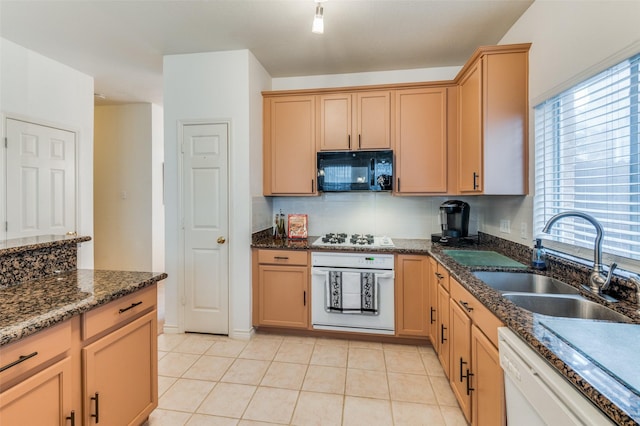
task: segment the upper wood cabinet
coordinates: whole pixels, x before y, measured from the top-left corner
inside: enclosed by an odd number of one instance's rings
[[[318,147],[318,151],[391,149],[391,91],[372,91],[370,92],[338,93],[321,95],[318,96]]]
[[[527,152],[528,100],[528,56],[529,44],[522,44],[479,49],[463,69],[457,79],[459,86],[458,188],[460,193],[469,193],[517,195],[527,194],[528,189]]]
[[[285,97],[264,97],[263,135],[264,139],[263,152],[264,171],[263,188],[264,195],[312,195],[316,194],[315,138],[315,113],[316,101],[315,96],[289,96]]]
[[[396,90],[395,115],[395,145],[396,165],[395,174],[396,180],[395,193],[400,194],[423,194],[446,193],[448,172],[447,155],[448,150],[447,135],[447,88],[434,88]]]

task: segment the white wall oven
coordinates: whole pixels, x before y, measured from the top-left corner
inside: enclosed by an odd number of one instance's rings
[[[394,300],[394,256],[389,254],[322,252],[312,252],[312,324],[314,329],[335,330],[340,331],[391,335],[395,333]]]

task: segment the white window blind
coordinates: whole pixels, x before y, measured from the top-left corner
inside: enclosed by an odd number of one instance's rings
[[[535,107],[535,171],[534,227],[539,232],[552,215],[569,210],[577,210],[594,216],[602,225],[605,231],[603,250],[614,258],[640,260],[640,152],[639,75],[640,53],[565,91]],[[557,222],[551,229],[551,240],[571,246],[593,248],[595,229],[583,219],[568,217]]]

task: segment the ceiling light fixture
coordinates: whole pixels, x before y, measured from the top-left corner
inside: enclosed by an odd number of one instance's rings
[[[323,12],[323,8],[320,2],[318,2],[317,1],[315,14],[312,26],[312,33],[319,34],[323,34],[324,32]]]

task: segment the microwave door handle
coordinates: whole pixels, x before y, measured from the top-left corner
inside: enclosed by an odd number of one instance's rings
[[[375,185],[375,160],[373,157],[371,160],[370,171],[371,171],[370,175],[371,177],[370,184],[371,188],[373,188]]]

